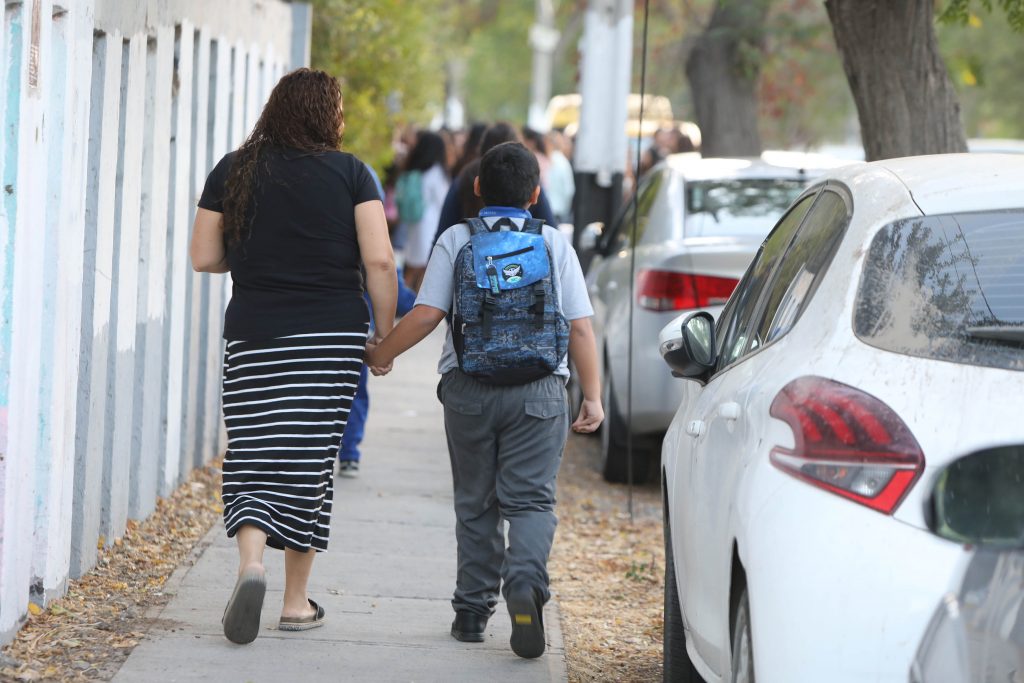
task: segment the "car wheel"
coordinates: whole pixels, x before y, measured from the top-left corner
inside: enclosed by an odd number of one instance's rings
[[[686,650],[685,637],[676,579],[672,549],[670,524],[666,508],[663,518],[665,549],[663,654],[663,682],[668,683],[702,683],[702,679],[694,668]]]
[[[747,589],[744,587],[738,603],[733,631],[732,646],[732,683],[755,683],[749,600]]]
[[[612,483],[625,483],[629,481],[628,458],[628,425],[618,406],[613,388],[611,373],[606,362],[605,369],[602,401],[605,412],[605,419],[601,427],[601,439],[602,473],[605,480]],[[645,452],[634,440],[633,451],[633,483],[642,483],[646,481],[648,472],[648,459]]]

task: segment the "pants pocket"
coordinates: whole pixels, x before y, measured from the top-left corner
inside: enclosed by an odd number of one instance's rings
[[[531,398],[525,400],[524,406],[525,414],[536,419],[546,420],[556,418],[565,414],[567,408],[565,400],[560,398]]]

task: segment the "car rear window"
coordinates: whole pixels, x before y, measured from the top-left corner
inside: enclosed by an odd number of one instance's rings
[[[881,229],[872,240],[857,295],[854,322],[856,336],[874,347],[909,355],[979,366],[1024,371],[1024,209],[914,218],[898,221]]]
[[[686,206],[684,217],[684,232],[687,237],[720,236],[753,236],[764,237],[808,184],[801,179],[730,179],[721,180],[683,181]]]

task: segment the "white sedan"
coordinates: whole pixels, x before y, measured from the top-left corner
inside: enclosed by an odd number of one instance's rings
[[[950,588],[965,549],[932,536],[926,529],[923,506],[932,474],[962,453],[1024,441],[1024,157],[972,154],[896,159],[840,169],[805,192],[771,231],[716,322],[705,311],[682,316],[660,333],[661,352],[683,386],[683,398],[662,447],[666,551],[665,680],[756,681],[763,683],[906,681],[914,654],[939,598]]]
[[[594,329],[602,362],[605,420],[601,429],[602,470],[606,481],[627,482],[631,466],[634,480],[644,482],[657,468],[657,448],[642,448],[645,444],[657,445],[669,424],[680,396],[678,384],[671,381],[658,359],[657,348],[648,342],[663,326],[685,310],[720,310],[770,228],[806,186],[825,171],[843,162],[818,155],[777,151],[764,153],[761,158],[703,158],[693,153],[671,155],[645,175],[639,185],[636,203],[627,201],[618,220],[603,230],[586,277],[594,308]],[[628,439],[634,438],[633,463],[628,462]],[[586,233],[582,242],[592,242],[595,235]]]

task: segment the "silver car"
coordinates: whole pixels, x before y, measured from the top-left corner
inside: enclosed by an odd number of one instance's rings
[[[977,547],[966,559],[960,582],[941,601],[927,629],[910,672],[910,683],[1024,683],[1024,444],[992,448],[971,454],[953,463],[938,476],[925,510],[931,531],[944,538]],[[1024,342],[1024,328],[1006,340],[1019,346]]]
[[[760,158],[704,158],[692,153],[669,156],[640,180],[636,205],[630,200],[612,226],[588,225],[581,238],[581,251],[595,250],[587,272],[588,287],[595,310],[594,325],[602,361],[605,417],[602,433],[603,474],[607,481],[624,482],[628,476],[627,439],[633,435],[633,480],[645,481],[650,460],[657,454],[657,441],[664,434],[680,401],[680,384],[667,373],[653,340],[669,321],[688,310],[705,310],[717,315],[770,229],[807,184],[826,169],[848,163],[820,155],[768,151]],[[635,296],[632,343],[629,335],[631,294]],[[632,238],[636,218],[636,241]]]

